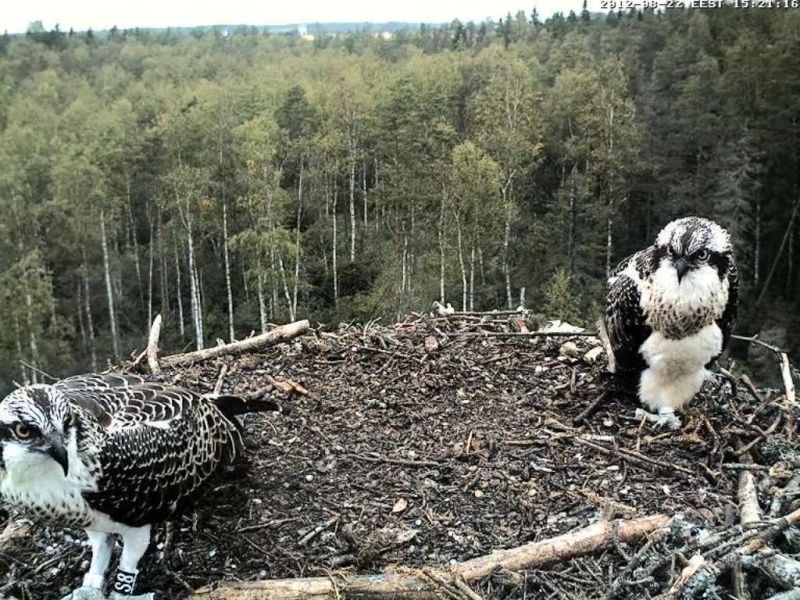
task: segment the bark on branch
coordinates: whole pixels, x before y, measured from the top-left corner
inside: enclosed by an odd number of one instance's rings
[[[160,363],[163,368],[172,368],[226,355],[235,355],[253,351],[282,342],[288,341],[306,332],[310,325],[308,320],[302,320],[278,327],[270,331],[241,341],[178,355],[167,356],[161,359]]]
[[[160,372],[160,368],[157,357],[158,353],[158,347],[162,323],[162,318],[160,314],[154,319],[150,330],[146,352],[149,367],[151,372],[155,374]]]
[[[310,600],[334,597],[344,594],[348,598],[368,599],[377,598],[412,598],[416,600],[433,600],[437,598],[437,589],[423,573],[405,569],[401,572],[389,572],[378,575],[341,575],[334,578],[311,578],[257,581],[253,582],[223,582],[213,589],[203,588],[195,592],[190,598],[196,600]],[[669,517],[665,515],[654,515],[633,520],[601,521],[574,532],[511,549],[499,550],[487,555],[456,564],[448,571],[436,571],[445,581],[454,582],[460,578],[468,582],[483,579],[498,570],[518,571],[564,560],[612,546],[615,537],[618,542],[630,542],[668,525]]]

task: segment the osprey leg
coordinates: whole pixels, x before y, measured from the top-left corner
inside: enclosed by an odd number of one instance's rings
[[[112,600],[153,600],[155,596],[151,593],[133,596],[138,572],[138,564],[148,547],[150,540],[151,525],[146,525],[138,528],[128,528],[121,533],[123,544],[123,549],[118,569],[115,578],[112,591],[109,597]]]
[[[110,534],[86,529],[86,533],[92,550],[92,556],[89,570],[84,576],[82,585],[61,600],[104,600],[103,589],[105,578],[105,573],[111,558],[113,546],[113,540]]]

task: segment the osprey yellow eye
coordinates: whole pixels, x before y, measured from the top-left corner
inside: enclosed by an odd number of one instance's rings
[[[710,254],[708,250],[706,249],[700,249],[696,254],[697,259],[704,261],[708,259]]]
[[[31,430],[26,425],[22,423],[18,423],[14,428],[14,435],[20,439],[25,439],[31,436]]]

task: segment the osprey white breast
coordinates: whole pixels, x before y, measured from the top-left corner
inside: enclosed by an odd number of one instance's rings
[[[617,372],[638,376],[638,393],[643,403],[661,414],[660,423],[680,424],[673,412],[687,403],[699,390],[706,376],[706,368],[724,349],[730,337],[736,317],[738,293],[736,268],[729,236],[719,225],[705,219],[691,217],[670,222],[658,235],[655,244],[624,260],[609,278],[604,335],[609,362]]]

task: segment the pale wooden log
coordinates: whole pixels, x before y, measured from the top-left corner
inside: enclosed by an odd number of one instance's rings
[[[202,361],[226,355],[235,355],[253,351],[282,342],[288,341],[306,332],[310,325],[309,320],[302,320],[278,327],[268,332],[240,341],[193,352],[165,357],[161,359],[161,366],[165,368],[172,368]]]
[[[214,589],[203,588],[195,592],[189,598],[193,600],[328,600],[344,593],[348,599],[389,598],[407,598],[415,600],[442,600],[430,584],[423,578],[421,572],[419,578],[409,574],[391,573],[376,575],[360,575],[331,578],[323,577],[258,581],[252,582],[224,582]]]
[[[738,501],[740,512],[740,522],[743,524],[753,523],[761,520],[754,475],[749,471],[742,471],[739,478],[738,493]]]
[[[782,379],[785,387],[786,397],[787,401],[790,406],[795,404],[796,400],[795,388],[790,368],[790,364],[786,352],[781,352],[779,355]]]
[[[668,525],[670,518],[665,515],[655,515],[632,520],[600,521],[582,529],[549,539],[531,543],[512,549],[500,550],[493,553],[457,564],[452,570],[469,581],[486,577],[498,568],[511,571],[521,570],[554,562],[593,552],[611,544],[612,535],[616,525],[619,542],[628,542]]]
[[[214,588],[201,588],[189,598],[196,600],[310,600],[335,597],[343,593],[348,599],[357,598],[363,600],[374,598],[409,598],[415,600],[434,600],[437,596],[436,591],[422,573],[415,575],[413,570],[405,569],[401,572],[389,572],[379,575],[356,575],[331,578],[317,578],[269,580],[250,582],[223,582]],[[449,570],[435,571],[448,581],[474,581],[487,577],[497,570],[519,571],[573,558],[611,546],[615,531],[619,542],[629,542],[668,526],[670,518],[665,515],[654,515],[633,520],[601,521],[574,532],[511,549],[499,550],[487,555],[456,564]]]
[[[162,318],[159,313],[154,319],[150,330],[146,352],[148,363],[151,373],[159,373],[161,369],[158,362],[158,346],[162,324]]]

